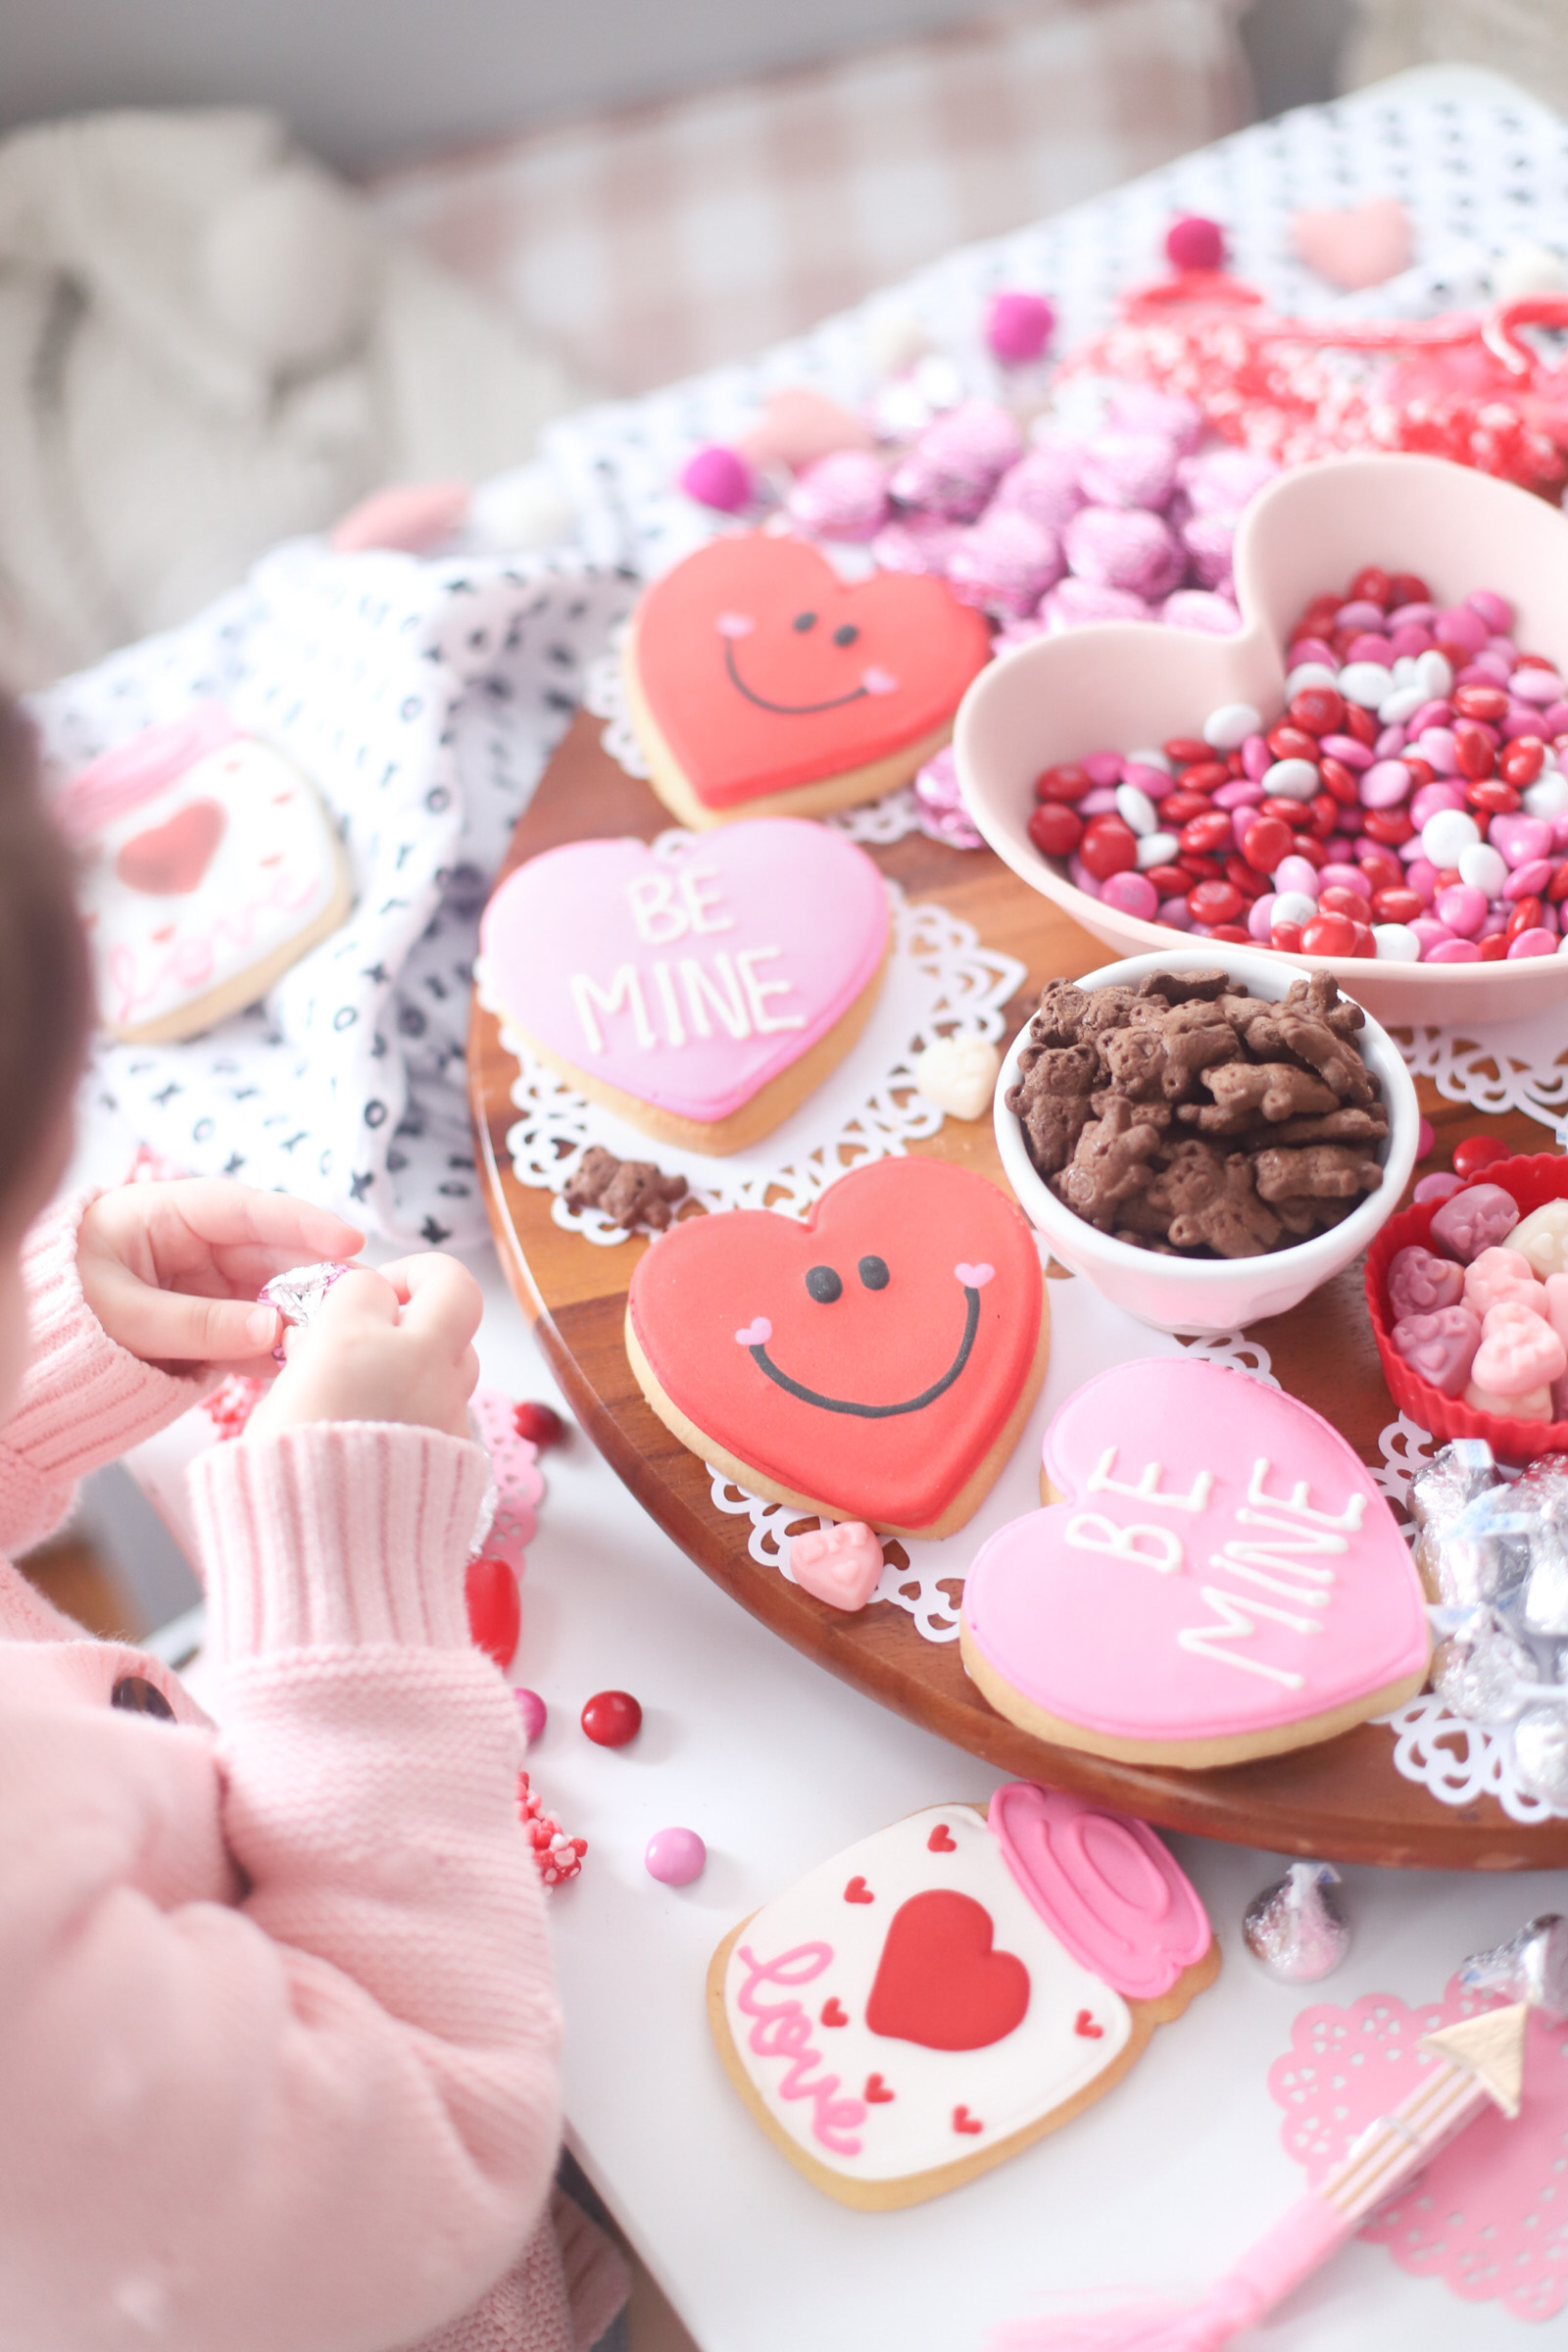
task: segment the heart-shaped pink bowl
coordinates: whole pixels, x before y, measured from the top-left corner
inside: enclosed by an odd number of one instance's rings
[[[1396,1406],[1441,1444],[1461,1438],[1486,1439],[1498,1461],[1522,1465],[1544,1453],[1568,1449],[1568,1422],[1527,1421],[1477,1411],[1461,1397],[1447,1397],[1426,1381],[1394,1348],[1391,1336],[1393,1321],[1387,1287],[1389,1265],[1398,1250],[1413,1244],[1428,1246],[1432,1219],[1440,1203],[1431,1200],[1399,1210],[1383,1228],[1369,1247],[1365,1271],[1365,1292],[1373,1332],[1389,1391]],[[1568,1158],[1553,1152],[1494,1161],[1477,1173],[1474,1183],[1499,1186],[1514,1197],[1524,1217],[1547,1202],[1568,1197]]]
[[[1262,492],[1243,516],[1235,543],[1235,581],[1245,625],[1233,636],[1210,636],[1146,623],[1107,623],[1033,640],[989,664],[968,688],[956,716],[954,747],[965,801],[986,841],[1017,874],[1123,956],[1145,955],[1191,939],[1165,926],[1121,913],[1079,890],[1027,838],[1034,779],[1044,767],[1109,746],[1123,750],[1198,732],[1208,712],[1226,702],[1250,702],[1271,722],[1283,706],[1285,636],[1313,595],[1341,588],[1365,564],[1415,571],[1444,603],[1488,586],[1513,601],[1517,642],[1568,668],[1568,517],[1543,501],[1500,480],[1435,458],[1393,455],[1326,460],[1284,474]],[[1292,956],[1292,963],[1328,971],[1379,1020],[1392,1026],[1519,1017],[1568,999],[1568,955],[1485,963],[1416,964],[1383,960]]]

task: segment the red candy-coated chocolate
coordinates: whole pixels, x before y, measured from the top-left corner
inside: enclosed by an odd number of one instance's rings
[[[1398,846],[1413,838],[1414,827],[1407,813],[1401,808],[1365,811],[1362,819],[1363,829],[1368,837],[1378,842]]]
[[[1146,876],[1161,899],[1184,894],[1189,886],[1189,877],[1179,865],[1169,863],[1152,866],[1145,869]]]
[[[1302,933],[1301,926],[1289,922],[1277,922],[1272,925],[1269,944],[1271,948],[1290,954],[1299,953],[1301,947]]]
[[[1504,937],[1509,943],[1524,931],[1536,928],[1541,924],[1543,904],[1539,895],[1531,894],[1517,901],[1505,926]]]
[[[1494,1136],[1483,1132],[1463,1138],[1454,1148],[1451,1154],[1453,1171],[1467,1182],[1487,1167],[1509,1156],[1509,1147]]]
[[[1208,936],[1226,943],[1246,946],[1251,944],[1250,932],[1237,923],[1228,922],[1213,925]]]
[[[1517,738],[1502,752],[1498,761],[1499,773],[1508,784],[1522,788],[1536,780],[1544,766],[1545,747],[1541,738],[1524,736]]]
[[[1315,736],[1294,725],[1282,722],[1270,730],[1265,739],[1276,760],[1298,759],[1314,761],[1318,759],[1318,743]]]
[[[1391,575],[1381,566],[1370,565],[1360,568],[1350,583],[1349,600],[1372,602],[1386,611],[1391,601],[1392,587]]]
[[[1521,806],[1520,793],[1513,785],[1498,777],[1491,777],[1467,784],[1465,791],[1466,804],[1471,809],[1489,814],[1513,813]]]
[[[1213,880],[1199,884],[1188,895],[1187,904],[1194,920],[1216,926],[1229,924],[1241,910],[1244,903],[1241,892],[1228,880]]]
[[[1346,956],[1353,955],[1355,948],[1355,925],[1347,915],[1336,913],[1314,915],[1301,928],[1300,941],[1302,953],[1330,956]]]
[[[1197,761],[1206,761],[1212,758],[1212,749],[1202,738],[1173,738],[1165,741],[1162,747],[1165,755],[1177,769]]]
[[[1397,861],[1363,845],[1357,852],[1356,861],[1366,879],[1367,887],[1374,891],[1382,889],[1396,889],[1403,887],[1403,869]]]
[[[1211,757],[1204,760],[1191,763],[1180,770],[1178,780],[1180,787],[1187,791],[1208,794],[1232,779],[1228,762]]]
[[[1340,806],[1330,794],[1318,793],[1306,805],[1314,833],[1325,840],[1337,829],[1340,819]]]
[[[1137,837],[1121,818],[1109,814],[1092,819],[1085,829],[1078,853],[1085,867],[1097,880],[1103,881],[1115,873],[1132,869],[1137,863]]]
[[[1324,915],[1337,914],[1346,916],[1356,922],[1370,922],[1372,911],[1371,904],[1364,895],[1346,886],[1332,885],[1320,892],[1318,900],[1319,912]]]
[[[468,1562],[465,1581],[466,1606],[472,1642],[504,1670],[509,1666],[520,1636],[520,1605],[516,1578],[509,1562],[494,1556],[481,1556]]]
[[[1315,866],[1320,867],[1327,862],[1327,854],[1322,843],[1313,833],[1298,832],[1293,836],[1292,849],[1294,854],[1303,857]]]
[[[1326,756],[1319,761],[1319,771],[1324,789],[1342,807],[1356,807],[1359,802],[1359,787],[1354,773],[1344,763],[1331,756]]]
[[[1179,789],[1167,795],[1160,805],[1159,812],[1162,828],[1167,829],[1173,825],[1179,827],[1193,818],[1209,811],[1211,805],[1206,796]]]
[[[1179,838],[1182,850],[1194,854],[1203,854],[1230,845],[1234,836],[1233,821],[1228,811],[1212,810],[1193,818],[1182,827]]]
[[[1346,731],[1368,749],[1374,748],[1379,730],[1378,722],[1372,712],[1356,705],[1348,705],[1346,712]]]
[[[1257,870],[1240,854],[1233,852],[1224,858],[1222,869],[1226,878],[1250,901],[1265,894],[1270,886],[1267,874]]]
[[[1249,864],[1260,872],[1269,873],[1291,853],[1291,830],[1289,825],[1274,815],[1260,816],[1247,826],[1241,841],[1242,854]]]
[[[1506,956],[1508,943],[1504,933],[1494,933],[1477,941],[1480,961],[1502,960]]]
[[[1065,858],[1078,848],[1084,832],[1084,821],[1073,808],[1061,801],[1046,801],[1038,805],[1031,813],[1026,827],[1031,844],[1044,856]]]
[[[637,1699],[627,1691],[610,1689],[592,1695],[582,1708],[581,1723],[585,1735],[596,1744],[608,1747],[617,1747],[626,1744],[638,1735],[643,1721],[643,1711]]]
[[[1554,905],[1559,904],[1568,896],[1568,860],[1565,860],[1558,868],[1547,887],[1545,895],[1549,903]]]
[[[1175,860],[1190,884],[1219,878],[1223,870],[1219,859],[1216,855],[1184,853]]]
[[[1079,800],[1092,789],[1092,779],[1083,767],[1069,763],[1058,763],[1045,770],[1036,780],[1034,788],[1037,801],[1072,803]]]
[[[1415,891],[1402,887],[1391,887],[1375,892],[1371,904],[1374,918],[1376,922],[1409,924],[1424,912],[1424,903]]]
[[[1509,705],[1509,695],[1500,687],[1470,684],[1456,687],[1451,698],[1455,713],[1466,719],[1495,721],[1506,716]]]
[[[1461,719],[1452,729],[1454,758],[1460,773],[1472,782],[1480,781],[1493,775],[1495,763],[1494,748],[1478,721]]]
[[[517,1436],[543,1449],[562,1444],[566,1436],[566,1425],[558,1411],[546,1402],[535,1400],[524,1400],[514,1405],[514,1422]]]
[[[1400,572],[1389,576],[1388,607],[1395,610],[1409,604],[1426,604],[1432,601],[1427,583],[1418,575]],[[1365,572],[1357,577],[1367,576]]]
[[[1296,726],[1316,737],[1339,730],[1344,720],[1346,704],[1336,688],[1318,685],[1302,688],[1288,705],[1288,715]]]

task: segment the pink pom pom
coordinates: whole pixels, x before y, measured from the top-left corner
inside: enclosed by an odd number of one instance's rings
[[[721,513],[738,513],[750,504],[754,495],[753,474],[740,454],[724,445],[710,445],[696,452],[683,466],[678,477],[679,488],[691,499]]]
[[[1005,365],[1021,365],[1038,359],[1047,346],[1055,324],[1054,305],[1038,294],[1015,291],[999,293],[992,300],[987,317],[986,339],[994,355]]]
[[[1219,223],[1203,216],[1184,216],[1174,220],[1165,235],[1165,252],[1173,268],[1182,270],[1221,270],[1227,263],[1224,231]]]

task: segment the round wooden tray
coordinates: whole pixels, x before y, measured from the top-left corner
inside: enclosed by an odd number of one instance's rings
[[[714,1511],[704,1465],[677,1444],[648,1406],[629,1369],[621,1339],[625,1290],[646,1240],[603,1248],[552,1223],[552,1195],[514,1180],[506,1149],[516,1064],[501,1048],[496,1019],[475,1003],[470,1025],[470,1086],[489,1212],[508,1276],[583,1425],[622,1480],[694,1561],[752,1613],[825,1667],[893,1708],[1005,1771],[1096,1795],[1164,1827],[1292,1853],[1395,1866],[1494,1869],[1568,1865],[1568,1821],[1520,1826],[1491,1799],[1449,1809],[1392,1769],[1392,1733],[1367,1724],[1331,1742],[1227,1770],[1192,1773],[1109,1763],[1036,1740],[995,1713],[965,1676],[956,1645],[926,1642],[900,1610],[836,1613],[748,1554],[749,1522]],[[1094,969],[1106,952],[1048,901],[1027,889],[989,851],[956,852],[917,833],[871,855],[912,899],[938,900],[1028,968],[1026,987],[1008,1008],[1008,1036],[1027,1018],[1046,977]],[[1370,1462],[1392,1411],[1365,1312],[1359,1262],[1290,1314],[1256,1326],[1283,1385],[1331,1419]],[[601,721],[580,713],[561,745],[513,839],[505,870],[561,842],[601,835],[651,838],[670,821],[649,786],[630,777],[601,748]],[[1423,1106],[1445,1141],[1485,1126],[1518,1150],[1540,1149],[1543,1130],[1520,1112],[1484,1120],[1467,1105],[1446,1103],[1422,1081]],[[949,1122],[919,1150],[971,1166],[1004,1184],[989,1123]]]

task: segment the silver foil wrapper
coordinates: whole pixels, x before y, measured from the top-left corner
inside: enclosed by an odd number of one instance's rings
[[[1350,1931],[1345,1908],[1340,1875],[1329,1863],[1298,1862],[1292,1865],[1284,1878],[1268,1886],[1249,1905],[1243,1919],[1243,1939],[1250,1953],[1273,1976],[1290,1983],[1312,1983],[1326,1977],[1340,1965],[1349,1948]]]
[[[1525,1701],[1519,1687],[1535,1682],[1535,1660],[1496,1611],[1486,1606],[1466,1610],[1433,1654],[1432,1683],[1455,1714],[1477,1723],[1501,1724],[1516,1717]]]
[[[1555,1700],[1527,1706],[1515,1725],[1513,1733],[1514,1764],[1522,1786],[1559,1812],[1568,1813],[1568,1705]]]
[[[1513,1937],[1497,1947],[1471,1956],[1460,1966],[1460,1979],[1466,1989],[1504,2002],[1529,2001],[1553,2018],[1568,2018],[1568,1918],[1552,1913],[1534,1916]]]
[[[330,1289],[350,1267],[340,1261],[322,1261],[287,1270],[271,1278],[258,1293],[258,1301],[274,1307],[288,1325],[304,1327],[312,1322]],[[280,1346],[271,1351],[278,1362],[284,1361],[284,1351]]]

